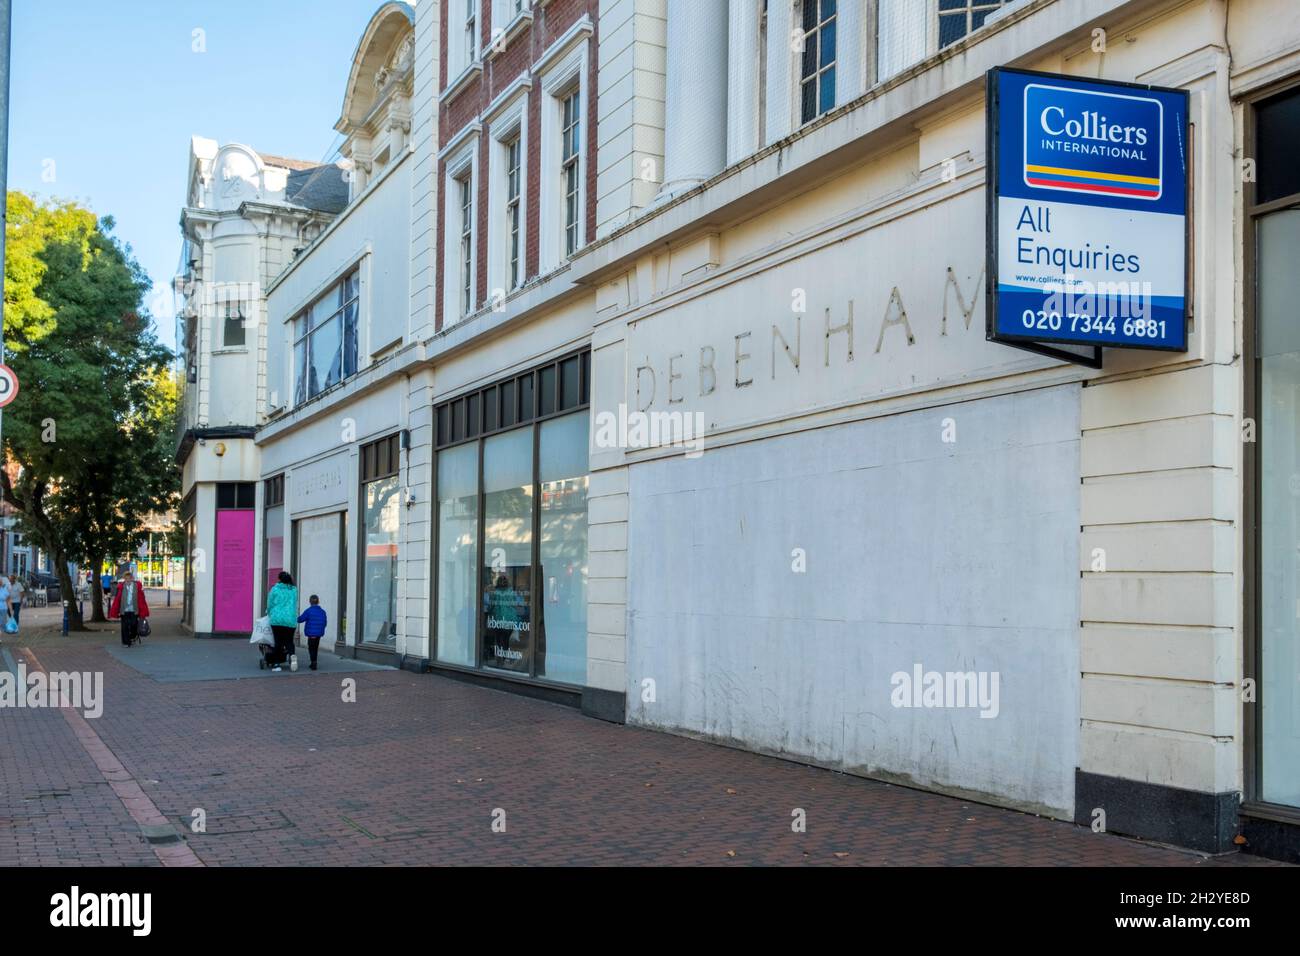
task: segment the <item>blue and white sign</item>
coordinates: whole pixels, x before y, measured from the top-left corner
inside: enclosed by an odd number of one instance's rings
[[[1186,350],[1186,267],[1188,144],[1188,94],[1180,91],[995,68],[989,76],[989,339],[1170,350]]]

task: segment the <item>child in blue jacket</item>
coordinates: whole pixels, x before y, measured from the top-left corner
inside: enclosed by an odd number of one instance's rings
[[[319,604],[319,597],[314,594],[309,597],[310,605],[298,618],[298,622],[304,624],[304,632],[308,639],[308,646],[310,657],[310,670],[316,670],[319,645],[327,625],[327,613]]]

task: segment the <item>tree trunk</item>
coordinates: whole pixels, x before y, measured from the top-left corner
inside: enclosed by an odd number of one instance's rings
[[[93,577],[91,586],[92,602],[92,623],[105,623],[107,620],[99,569],[104,566],[105,559],[101,557],[98,561],[93,563],[92,570]]]
[[[82,619],[73,585],[71,576],[68,570],[66,556],[60,552],[55,552],[55,571],[60,584],[60,590],[67,609],[68,625],[68,631],[87,631]]]

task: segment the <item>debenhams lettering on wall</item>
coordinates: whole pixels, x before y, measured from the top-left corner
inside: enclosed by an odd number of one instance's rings
[[[889,286],[876,296],[864,291],[824,305],[802,287],[790,289],[788,311],[767,320],[751,314],[739,322],[735,313],[723,317],[708,301],[700,307],[715,320],[698,323],[693,336],[663,333],[660,316],[632,324],[628,334],[629,368],[627,407],[639,413],[682,411],[687,419],[702,410],[710,428],[738,426],[794,412],[881,397],[969,377],[994,365],[1025,364],[1024,359],[987,348],[983,334],[983,270],[971,270],[964,279],[950,266],[936,275],[930,294],[913,297],[900,285]],[[666,434],[658,441],[651,430],[650,441],[624,443],[633,447],[678,444]],[[618,428],[611,412],[596,415],[597,447],[602,425]],[[722,334],[713,329],[707,341],[692,341],[707,324],[731,326]],[[696,326],[689,315],[669,324]],[[791,386],[798,388],[792,408]]]
[[[1045,367],[1050,361],[985,340],[986,214],[982,180],[974,169],[950,183],[916,184],[865,203],[852,218],[792,236],[775,221],[768,232],[789,236],[693,284],[632,309],[625,317],[625,402],[631,411],[702,411],[712,434],[753,426]]]

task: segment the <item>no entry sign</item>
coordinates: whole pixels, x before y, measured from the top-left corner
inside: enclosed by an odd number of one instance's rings
[[[0,409],[8,405],[15,399],[19,391],[19,385],[17,377],[11,368],[6,365],[0,364]]]

